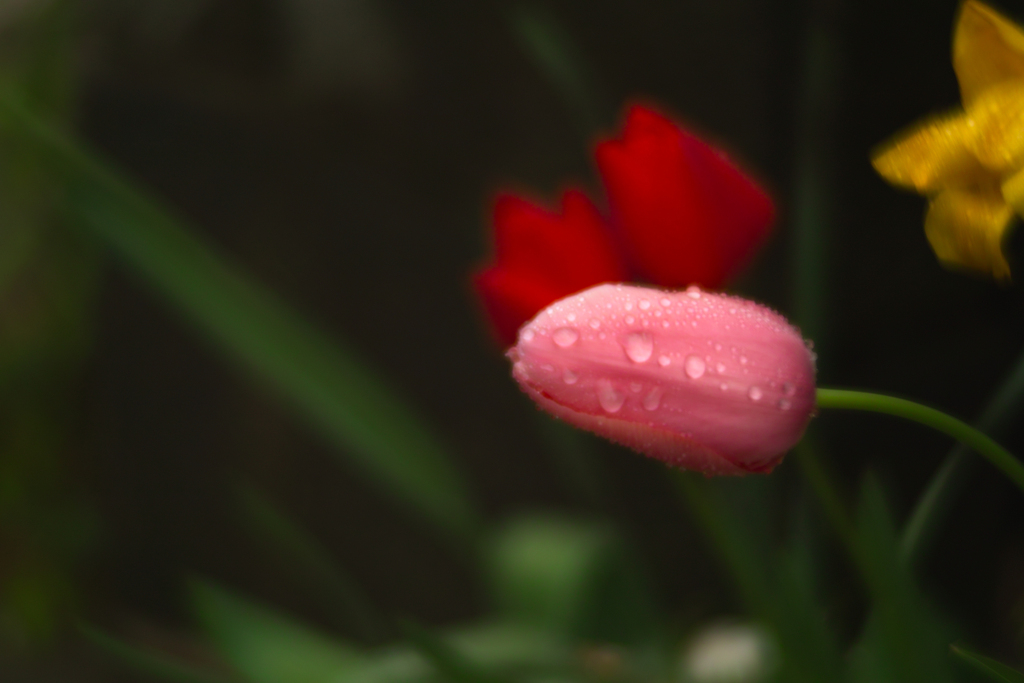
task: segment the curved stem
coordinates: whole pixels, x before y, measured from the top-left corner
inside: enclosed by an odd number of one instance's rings
[[[817,405],[821,408],[860,410],[887,414],[918,422],[950,436],[968,446],[987,459],[1024,491],[1024,465],[1005,449],[987,435],[964,422],[935,409],[904,399],[861,391],[819,388],[817,392]]]

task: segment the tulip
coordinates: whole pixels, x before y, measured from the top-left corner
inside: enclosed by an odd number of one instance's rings
[[[815,360],[799,333],[782,316],[756,303],[691,287],[679,293],[626,285],[600,285],[554,303],[521,328],[516,345],[509,352],[515,380],[540,408],[565,421],[674,466],[714,475],[769,472],[802,436],[815,405]]]
[[[747,262],[768,233],[774,211],[770,198],[721,153],[657,112],[639,105],[630,108],[621,137],[600,142],[596,149],[597,164],[607,191],[611,219],[606,220],[583,193],[573,189],[564,194],[560,211],[550,211],[518,197],[501,195],[493,208],[495,259],[474,275],[473,282],[499,340],[506,345],[513,343],[517,329],[545,306],[568,295],[597,284],[635,279],[666,287],[681,287],[692,284],[713,288],[721,287]]]

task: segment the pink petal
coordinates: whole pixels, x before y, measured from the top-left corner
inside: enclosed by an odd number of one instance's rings
[[[711,474],[739,474],[770,471],[801,437],[815,407],[815,363],[800,334],[782,316],[754,302],[692,288],[680,293],[625,285],[600,285],[554,303],[521,328],[517,345],[510,350],[515,380],[543,409],[568,422],[670,464]]]

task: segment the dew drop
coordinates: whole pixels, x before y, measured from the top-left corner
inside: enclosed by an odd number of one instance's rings
[[[760,388],[756,386],[751,386],[748,392],[748,397],[753,401],[759,401],[763,396],[763,392]]]
[[[685,359],[684,366],[685,374],[692,379],[698,379],[704,375],[706,368],[706,363],[704,359],[695,355],[690,355]]]
[[[745,365],[749,362],[747,357],[745,356],[740,356],[739,361],[741,365]]]
[[[625,310],[630,312],[633,308],[633,304],[631,301],[627,301],[624,306]]]
[[[534,330],[528,328],[522,332],[521,337],[523,341],[529,342],[533,340],[535,336]]]
[[[792,383],[786,382],[782,386],[783,392],[786,396],[794,396],[796,392],[796,388]]]
[[[653,341],[650,335],[646,333],[631,333],[626,338],[624,344],[624,349],[627,356],[631,361],[638,363],[646,362],[651,356],[653,352]]]
[[[667,320],[666,320],[662,322],[662,324],[663,328],[668,329],[670,326],[670,322]]]
[[[640,309],[643,310],[647,310],[650,308],[651,304],[649,300],[643,299],[638,304]]]
[[[572,313],[568,314],[567,319],[570,322],[574,322],[577,318],[577,317],[575,313]]]
[[[564,371],[562,378],[565,384],[570,385],[575,384],[578,380],[578,375],[572,371],[568,369]]]
[[[622,407],[625,400],[625,396],[617,392],[612,384],[609,380],[600,380],[598,383],[598,399],[601,406],[607,413],[617,413]]]
[[[627,324],[631,325],[635,323],[635,318],[631,315],[627,316],[624,319]]]
[[[784,398],[779,400],[778,405],[779,408],[784,411],[789,410],[791,406],[791,402],[787,399]]]
[[[660,300],[660,304],[664,307],[669,307],[671,304],[671,300],[668,298],[663,298]]]
[[[716,344],[715,343],[714,348],[716,352],[721,352],[722,350],[722,345],[720,344]]]
[[[720,374],[721,374],[725,373],[726,369],[727,369],[724,363],[719,362],[716,366],[716,371]]]
[[[630,385],[630,390],[634,393],[639,393],[642,389],[642,384],[638,382],[632,382]]]
[[[589,321],[589,325],[592,329],[597,330],[600,326],[601,325],[600,320],[599,320],[595,318]]]
[[[543,364],[542,366],[541,364],[541,369],[548,373],[553,372],[555,368],[552,365],[548,364]]]
[[[552,338],[555,344],[561,348],[567,348],[573,345],[579,338],[579,333],[575,329],[569,328],[558,328],[553,334]]]
[[[690,298],[697,299],[701,298],[701,291],[699,287],[695,285],[691,285],[686,289],[686,293]]]
[[[645,410],[650,411],[658,410],[663,393],[662,389],[655,387],[643,399],[642,404]]]
[[[666,355],[662,355],[658,357],[658,362],[661,367],[666,367],[670,365],[671,359]]]

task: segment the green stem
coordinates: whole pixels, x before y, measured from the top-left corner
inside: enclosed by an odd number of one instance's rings
[[[950,436],[968,446],[987,459],[1024,491],[1024,465],[1005,449],[987,435],[964,422],[935,409],[904,399],[861,391],[819,388],[817,392],[817,405],[821,408],[860,410],[888,414],[918,422]]]

